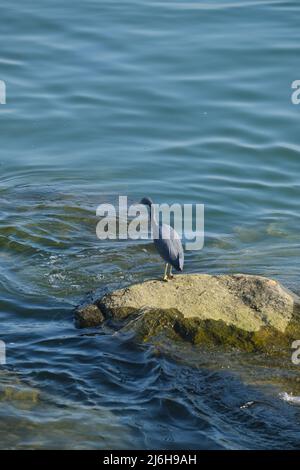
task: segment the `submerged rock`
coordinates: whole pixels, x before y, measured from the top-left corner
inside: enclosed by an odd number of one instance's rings
[[[23,405],[29,406],[37,403],[40,396],[40,392],[36,389],[29,386],[24,383],[22,383],[20,379],[12,374],[4,370],[0,370],[0,402],[5,401],[16,401]]]
[[[210,346],[221,345],[240,348],[246,350],[256,350],[273,351],[279,348],[290,348],[291,340],[300,339],[300,298],[273,280],[258,276],[240,274],[236,275],[217,275],[193,274],[189,275],[178,275],[167,283],[157,280],[151,280],[109,293],[93,304],[75,311],[78,326],[94,326],[101,324],[105,318],[121,321],[123,330],[132,330],[144,341],[161,334],[176,340],[185,340],[195,344]]]

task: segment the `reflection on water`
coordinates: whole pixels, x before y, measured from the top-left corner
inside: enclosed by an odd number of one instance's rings
[[[280,399],[279,392],[299,395],[299,367],[265,357],[181,349],[169,344],[138,345],[128,336],[114,335],[110,330],[77,330],[73,323],[72,308],[84,297],[160,275],[162,263],[149,241],[102,242],[96,238],[96,207],[103,202],[116,203],[119,194],[129,196],[129,204],[149,195],[157,202],[205,203],[205,247],[201,252],[186,252],[186,272],[230,273],[243,272],[272,276],[299,293],[299,107],[291,105],[290,86],[298,69],[299,45],[298,6],[295,2],[263,1],[182,2],[142,0],[93,2],[65,4],[47,0],[40,9],[34,1],[3,7],[1,32],[0,77],[7,85],[7,104],[0,108],[1,149],[0,164],[0,337],[7,345],[7,366],[1,367],[0,382],[1,417],[0,444],[4,448],[246,448],[298,448],[300,409]]]

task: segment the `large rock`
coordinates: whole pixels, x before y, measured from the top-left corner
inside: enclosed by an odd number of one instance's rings
[[[77,310],[76,317],[80,326],[88,326],[97,324],[97,318],[120,320],[125,330],[134,330],[139,337],[145,340],[161,334],[177,339],[184,339],[195,344],[216,345],[227,345],[249,350],[272,350],[290,347],[291,341],[300,338],[300,298],[273,280],[258,276],[244,275],[221,275],[217,276],[195,274],[191,275],[177,275],[168,283],[158,280],[151,280],[107,294],[91,306]],[[85,325],[84,317],[89,317],[89,323]],[[95,312],[95,319],[91,319],[91,312]],[[88,308],[89,315],[85,315]]]

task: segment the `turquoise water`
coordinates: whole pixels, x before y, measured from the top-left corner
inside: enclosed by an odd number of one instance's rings
[[[60,2],[48,0],[6,3],[1,7],[0,58],[0,79],[7,83],[7,105],[0,105],[1,154],[0,159],[0,339],[7,343],[7,366],[0,370],[1,423],[0,440],[1,448],[179,448],[297,448],[299,441],[300,410],[279,400],[278,391],[292,391],[300,372],[297,367],[286,370],[264,358],[250,359],[236,353],[224,357],[195,351],[191,362],[189,352],[176,359],[176,355],[160,353],[152,346],[136,344],[132,338],[115,336],[109,331],[75,329],[72,308],[91,291],[115,288],[162,274],[162,263],[149,242],[101,242],[95,237],[97,204],[116,201],[120,193],[134,202],[147,194],[156,202],[205,203],[205,246],[203,251],[186,253],[185,272],[234,273],[242,271],[274,277],[299,292],[300,255],[299,214],[299,137],[300,107],[291,104],[291,83],[299,78],[300,8],[298,1],[216,1],[202,2],[150,1],[86,1]],[[251,399],[259,404],[243,410],[240,406]]]

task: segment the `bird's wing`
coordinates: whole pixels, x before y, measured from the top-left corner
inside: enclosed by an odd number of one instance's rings
[[[184,259],[184,253],[181,240],[177,232],[169,225],[163,224],[160,229],[160,237],[164,246],[168,251],[169,256],[170,260],[177,264],[178,262],[178,268],[183,269]]]

